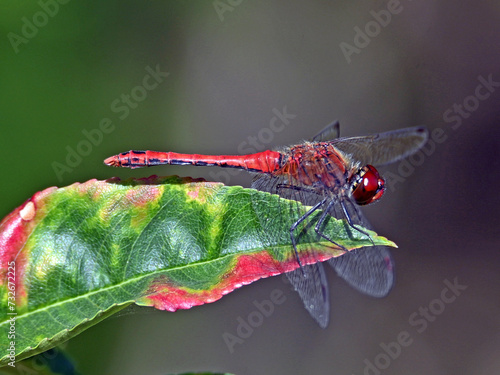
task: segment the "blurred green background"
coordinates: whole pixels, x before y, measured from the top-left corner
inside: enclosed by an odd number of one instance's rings
[[[322,331],[309,317],[297,296],[278,278],[264,280],[241,289],[215,303],[175,313],[140,310],[135,314],[109,319],[68,342],[67,347],[83,374],[160,374],[200,370],[229,371],[238,374],[361,373],[382,351],[380,344],[394,341],[402,330],[410,332],[413,342],[381,372],[385,374],[491,374],[500,372],[500,302],[498,298],[499,234],[498,220],[500,171],[499,89],[463,117],[458,129],[443,120],[446,111],[475,93],[479,75],[500,82],[500,5],[496,2],[402,1],[386,26],[376,28],[374,15],[397,1],[220,1],[186,1],[26,2],[2,1],[0,12],[2,36],[0,43],[0,107],[2,174],[0,213],[3,217],[40,189],[98,178],[178,174],[249,186],[250,178],[243,173],[231,176],[225,170],[167,166],[146,170],[111,169],[102,164],[103,158],[131,148],[200,153],[238,153],[248,148],[249,137],[257,137],[261,149],[307,139],[332,120],[340,119],[342,135],[359,135],[418,125],[444,129],[448,139],[378,204],[365,210],[377,232],[396,241],[400,248],[394,251],[398,276],[395,289],[386,299],[378,300],[360,295],[330,272],[332,310],[330,327]],[[238,316],[245,318],[256,309],[252,302],[268,299],[273,288],[286,291],[287,300],[231,354],[222,339],[223,332],[235,334]],[[469,287],[419,334],[409,323],[409,316],[441,295],[445,280],[455,279]],[[368,25],[375,35],[347,60],[339,44],[353,45],[357,27],[363,30]],[[148,68],[157,69],[170,74],[151,91],[141,89]],[[263,131],[284,107],[293,117],[282,132]],[[92,133],[108,117],[114,128],[85,149],[86,132]],[[125,117],[123,95],[135,96]],[[78,150],[84,155],[68,164],[68,154]]]

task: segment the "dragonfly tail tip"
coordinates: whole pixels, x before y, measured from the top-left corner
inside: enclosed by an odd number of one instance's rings
[[[112,156],[105,159],[104,162],[105,165],[112,166],[116,167],[120,165],[119,164],[118,158],[115,154],[115,156]]]

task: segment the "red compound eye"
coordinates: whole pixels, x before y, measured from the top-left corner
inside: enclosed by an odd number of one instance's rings
[[[352,195],[358,205],[364,205],[369,204],[381,198],[383,194],[385,182],[374,167],[370,165],[367,165],[358,171],[353,187]]]

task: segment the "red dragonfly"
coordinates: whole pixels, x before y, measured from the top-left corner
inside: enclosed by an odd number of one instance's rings
[[[290,226],[290,237],[300,267],[286,275],[302,299],[306,308],[322,328],[326,327],[329,319],[329,295],[325,272],[321,263],[302,266],[296,249],[298,236],[304,222],[312,218],[314,213],[321,212],[313,228],[317,235],[341,247],[321,231],[322,225],[330,216],[345,220],[352,229],[369,236],[355,225],[371,229],[358,207],[377,201],[384,194],[384,180],[375,167],[396,162],[418,151],[427,142],[428,132],[424,127],[413,127],[367,136],[339,138],[339,122],[334,122],[325,128],[311,140],[275,151],[270,150],[248,155],[205,155],[150,151],[129,151],[107,158],[104,163],[110,166],[135,168],[167,164],[228,167],[242,169],[257,174],[252,184],[252,188],[273,193],[290,200],[312,207]],[[388,294],[394,282],[394,266],[389,250],[383,246],[373,246],[368,249],[351,250],[348,254],[327,261],[341,277],[361,292],[376,297],[382,297]]]

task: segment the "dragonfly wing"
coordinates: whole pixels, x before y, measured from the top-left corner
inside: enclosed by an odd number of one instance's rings
[[[329,317],[329,294],[327,281],[323,265],[320,263],[306,265],[293,271],[285,273],[291,284],[302,300],[306,309],[321,327],[324,328],[328,325]],[[299,202],[305,202],[311,206],[324,199],[324,197],[313,194],[308,194],[306,199],[304,190],[298,187],[289,189],[281,187],[289,185],[289,181],[285,178],[271,176],[259,174],[254,179],[251,187],[258,190],[265,191],[275,194],[279,194],[281,198],[289,199],[289,204],[287,210],[291,210],[296,214],[299,210]],[[284,211],[280,218],[272,218],[272,220],[287,220],[288,213]],[[283,228],[290,228],[294,222],[282,222]],[[314,247],[307,250],[302,249],[302,253],[309,252],[314,258]],[[263,233],[264,236],[271,236],[273,233]],[[313,227],[306,232],[314,233]],[[301,233],[296,235],[297,240],[301,237]],[[290,251],[294,251],[291,247]]]
[[[325,142],[334,139],[339,138],[340,134],[340,128],[339,121],[334,121],[334,122],[328,125],[324,128],[310,140],[313,142]]]
[[[371,246],[364,248],[360,248],[338,257],[330,259],[327,262],[334,268],[338,275],[359,291],[374,297],[382,297],[387,295],[391,289],[394,282],[394,264],[389,249],[384,246]],[[345,199],[343,203],[353,224],[361,226],[367,229],[371,229],[371,227],[360,211],[358,206]],[[345,217],[340,201],[334,208],[332,215],[340,218]]]
[[[345,153],[351,155],[354,160],[359,161],[364,165],[369,164],[376,166],[388,164],[401,160],[411,155],[420,149],[426,142],[428,138],[428,132],[426,128],[422,127],[410,127],[412,128],[401,129],[369,136],[342,138],[331,141],[336,148]]]
[[[383,246],[375,246],[364,249],[364,248],[354,250],[342,256],[328,260],[328,263],[335,269],[336,273],[357,290],[373,297],[383,297],[387,295],[393,286],[394,281],[393,262],[389,250]]]
[[[329,294],[327,281],[324,269],[321,263],[317,263],[315,264],[311,264],[287,273],[286,274],[290,282],[301,298],[306,309],[310,314],[323,329],[327,327],[329,319]]]

